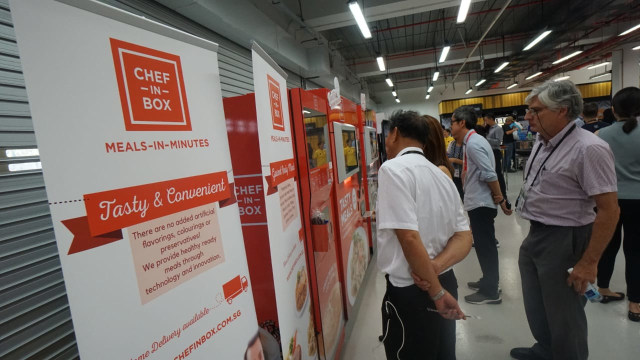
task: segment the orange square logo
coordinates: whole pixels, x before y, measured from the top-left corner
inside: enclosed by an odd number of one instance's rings
[[[285,128],[282,111],[282,100],[280,94],[280,86],[278,82],[269,75],[267,74],[270,102],[272,119],[273,129],[283,131],[285,130]]]
[[[191,125],[181,65],[179,56],[111,38],[111,47],[125,123],[126,131],[191,131]]]

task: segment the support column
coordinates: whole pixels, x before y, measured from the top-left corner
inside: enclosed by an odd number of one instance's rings
[[[623,88],[632,86],[636,87],[640,87],[640,50],[633,51],[632,48],[640,45],[640,43],[631,43],[633,44],[628,44],[612,52],[612,72],[611,76],[612,82],[612,95]]]

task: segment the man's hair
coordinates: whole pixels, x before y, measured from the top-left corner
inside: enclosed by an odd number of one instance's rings
[[[599,109],[597,104],[595,103],[585,103],[583,107],[583,112],[582,112],[585,118],[594,118],[597,116],[598,112]]]
[[[398,110],[391,115],[390,119],[390,132],[396,127],[402,137],[409,138],[419,141],[424,147],[425,141],[429,135],[429,129],[425,120],[415,111],[408,111]]]
[[[477,123],[477,116],[475,111],[473,107],[469,106],[462,106],[453,111],[453,117],[455,117],[456,121],[464,121],[466,128],[470,130],[475,128]]]
[[[567,80],[557,81],[550,80],[533,89],[530,94],[526,97],[525,102],[526,104],[530,104],[536,96],[540,102],[552,110],[558,110],[562,108],[567,108],[567,117],[570,121],[576,118],[583,112],[583,100],[579,91],[571,81]]]
[[[495,119],[495,117],[493,113],[485,113],[483,116],[483,117],[493,119]]]

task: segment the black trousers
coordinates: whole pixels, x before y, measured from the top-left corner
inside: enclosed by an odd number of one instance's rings
[[[615,259],[622,241],[622,230],[624,230],[624,242],[623,249],[625,257],[625,277],[627,285],[627,294],[630,301],[640,303],[640,200],[636,199],[619,199],[620,215],[619,221],[612,239],[603,253],[598,266],[598,286],[602,288],[608,288],[613,272],[615,263]]]
[[[454,183],[462,201],[463,201],[464,197],[464,193],[462,181],[460,177],[453,177],[452,179]]]
[[[503,161],[502,152],[499,150],[493,149],[493,151],[496,167],[495,165],[495,170],[497,174],[499,184],[502,194],[505,199],[507,199],[506,185],[505,182],[504,175],[502,169],[502,159]]]
[[[480,280],[480,292],[491,297],[496,296],[498,292],[499,274],[499,266],[498,253],[496,244],[494,220],[497,215],[497,209],[486,207],[479,207],[468,212],[476,253],[482,272],[482,277]]]
[[[455,360],[456,325],[455,321],[445,319],[438,313],[427,309],[435,310],[436,308],[428,293],[413,285],[406,287],[395,287],[389,281],[387,275],[387,289],[381,306],[384,343],[387,360],[410,360],[415,359],[426,360]],[[439,280],[442,286],[457,299],[457,281],[452,269],[439,276]]]

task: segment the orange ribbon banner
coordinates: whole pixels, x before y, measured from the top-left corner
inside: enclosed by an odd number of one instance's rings
[[[268,185],[267,196],[277,192],[277,186],[287,180],[291,178],[295,178],[297,169],[293,158],[289,159],[271,163],[270,166],[271,171],[271,175],[265,177]]]

